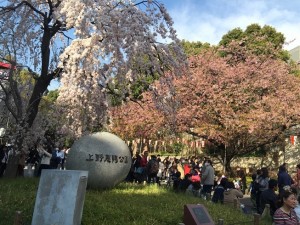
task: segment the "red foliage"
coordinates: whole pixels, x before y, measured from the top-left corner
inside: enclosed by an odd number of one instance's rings
[[[147,138],[153,138],[157,133],[161,127],[165,125],[163,113],[156,109],[152,99],[151,93],[143,93],[143,98],[140,102],[135,102],[131,101],[121,106],[111,108],[111,114],[113,122],[111,127],[111,131],[119,135],[124,139],[128,139],[140,137]]]
[[[215,52],[207,52],[207,53],[190,58],[190,74],[181,78],[177,79],[175,84],[177,92],[177,96],[181,102],[181,106],[178,112],[178,123],[182,131],[189,130],[192,126],[198,135],[206,138],[214,143],[219,147],[226,147],[232,151],[233,155],[241,154],[253,151],[258,147],[276,141],[284,130],[299,123],[299,112],[298,107],[300,104],[300,80],[289,74],[289,70],[288,65],[281,61],[271,57],[261,58],[254,56],[243,57],[243,60],[232,63],[233,56],[221,58]]]
[[[165,105],[174,107],[172,113],[177,115],[172,117],[175,121],[179,132],[189,132],[193,127],[193,132],[200,136],[206,138],[218,148],[217,154],[223,159],[225,146],[226,150],[227,163],[236,156],[255,151],[260,147],[276,142],[282,138],[285,130],[300,123],[299,108],[300,102],[300,80],[289,73],[289,68],[286,63],[271,56],[261,57],[250,55],[240,49],[237,55],[229,55],[225,57],[220,57],[217,52],[209,51],[200,55],[190,58],[190,71],[183,76],[175,78],[174,82],[176,101],[172,100],[174,104],[160,104],[161,109]],[[114,122],[113,131],[120,134],[124,137],[153,136],[160,129],[166,126],[170,121],[174,124],[167,112],[171,109],[157,111],[149,93],[145,93],[141,108],[137,103],[131,103],[113,110]]]

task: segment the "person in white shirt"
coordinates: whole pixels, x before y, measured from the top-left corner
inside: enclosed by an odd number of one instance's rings
[[[41,174],[41,171],[44,169],[51,169],[50,162],[50,160],[52,156],[52,154],[46,151],[43,146],[39,146],[37,149],[39,153],[41,158],[41,162],[38,172],[38,176],[42,175]]]
[[[64,151],[59,148],[58,149],[56,153],[56,156],[60,158],[59,168],[62,169],[64,169],[64,156],[65,158],[64,154],[65,155]]]

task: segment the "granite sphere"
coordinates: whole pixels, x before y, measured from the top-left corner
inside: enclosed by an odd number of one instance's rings
[[[116,135],[106,132],[100,132],[85,136],[84,136],[74,143],[71,148],[67,157],[66,168],[69,170],[85,170],[89,172],[88,179],[88,187],[93,188],[99,188],[104,189],[113,187],[124,180],[128,174],[131,167],[132,159],[130,151],[128,147],[124,141]]]

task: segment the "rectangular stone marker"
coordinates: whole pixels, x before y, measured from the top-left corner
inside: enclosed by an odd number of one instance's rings
[[[27,165],[29,166],[25,166],[24,171],[24,177],[33,177],[34,175],[34,169],[32,169],[31,165]]]
[[[186,204],[188,205],[184,205],[184,224],[189,225],[215,225],[215,224],[204,206],[200,204]]]
[[[80,225],[81,221],[88,177],[88,171],[64,170],[51,170],[43,169],[41,175],[33,215],[32,225]]]

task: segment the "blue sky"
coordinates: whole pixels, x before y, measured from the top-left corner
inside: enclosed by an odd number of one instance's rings
[[[244,29],[249,25],[256,22],[262,26],[269,25],[273,27],[278,31],[284,34],[286,41],[291,43],[283,47],[288,50],[300,45],[300,1],[296,0],[250,0],[160,0],[159,2],[164,3],[174,22],[174,26],[177,31],[178,37],[185,40],[207,42],[211,44],[217,44],[228,31],[238,27]]]
[[[164,4],[174,21],[174,26],[180,39],[184,39],[190,41],[196,41],[207,42],[211,44],[218,44],[224,34],[233,29],[239,27],[244,29],[249,25],[256,22],[262,26],[267,25],[273,26],[278,31],[284,34],[287,42],[292,42],[289,44],[283,47],[288,50],[300,45],[300,0],[250,0],[158,0],[159,2]],[[59,82],[55,81],[54,80],[49,87],[50,90],[58,88]]]

